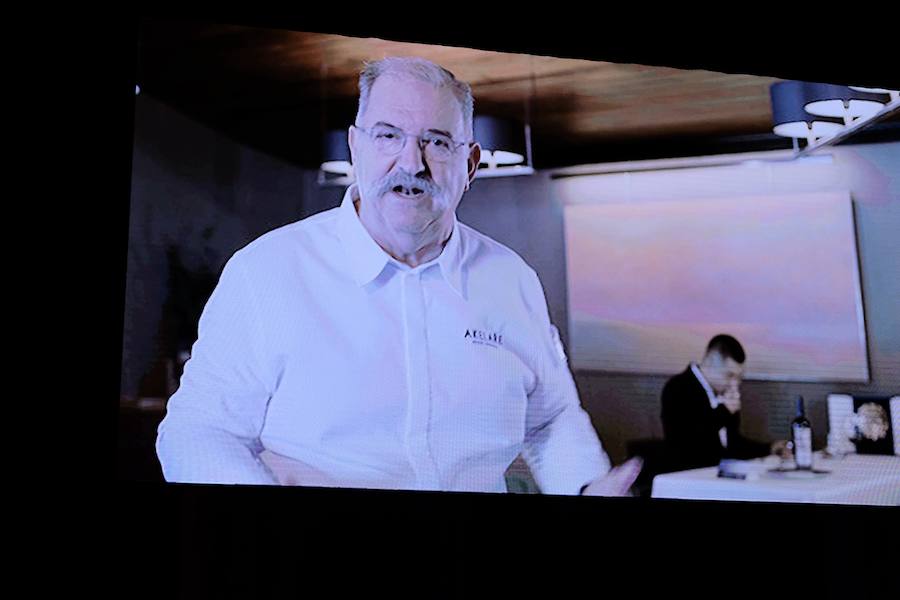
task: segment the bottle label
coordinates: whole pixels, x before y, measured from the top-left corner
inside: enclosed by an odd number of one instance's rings
[[[795,426],[793,429],[794,451],[797,468],[811,468],[812,464],[812,450],[811,429],[807,427],[799,427]]]

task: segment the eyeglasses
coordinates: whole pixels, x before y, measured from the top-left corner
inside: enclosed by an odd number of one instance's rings
[[[372,139],[376,149],[380,153],[386,155],[395,155],[400,153],[405,147],[408,138],[416,139],[426,159],[430,162],[447,162],[465,142],[456,142],[450,137],[441,133],[429,132],[420,136],[412,135],[396,127],[379,124],[367,129],[353,125],[357,129],[368,135]]]

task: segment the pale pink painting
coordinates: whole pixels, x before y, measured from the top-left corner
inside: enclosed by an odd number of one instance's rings
[[[747,351],[746,378],[795,381],[868,381],[866,341],[852,203],[848,192],[737,198],[572,205],[565,207],[570,351],[573,368],[632,373],[673,374],[692,360],[699,360],[710,337],[721,332],[736,336]]]

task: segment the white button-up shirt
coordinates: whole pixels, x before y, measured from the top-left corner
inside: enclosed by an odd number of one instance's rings
[[[201,316],[198,336],[177,391],[171,398],[158,433],[157,450],[166,480],[184,482],[268,484],[285,483],[346,487],[505,492],[504,472],[521,452],[543,493],[572,494],[609,470],[610,464],[587,414],[581,407],[556,328],[550,322],[544,294],[536,273],[513,251],[455,220],[451,236],[439,257],[414,269],[392,258],[371,238],[356,215],[356,186],[350,186],[340,206],[267,233],[232,255]]]

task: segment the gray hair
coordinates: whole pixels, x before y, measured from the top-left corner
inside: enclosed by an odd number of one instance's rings
[[[372,86],[378,77],[388,74],[405,76],[429,83],[438,88],[448,87],[459,102],[462,113],[464,127],[471,139],[473,135],[473,122],[474,102],[470,86],[466,83],[457,79],[450,71],[426,59],[417,57],[387,57],[380,60],[366,63],[359,77],[359,102],[356,122],[358,123],[366,110]]]

